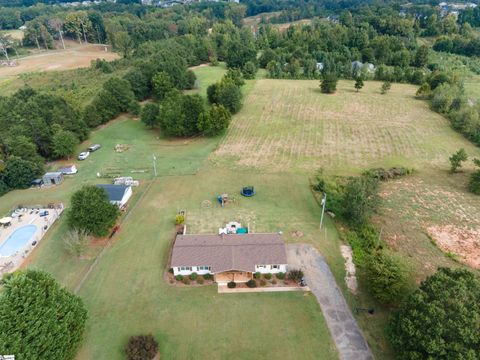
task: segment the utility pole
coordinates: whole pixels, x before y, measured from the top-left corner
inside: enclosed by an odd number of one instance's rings
[[[154,176],[157,177],[156,162],[156,157],[155,155],[151,155],[153,156],[153,164],[154,172]]]
[[[323,223],[324,215],[326,204],[326,197],[327,197],[326,193],[323,193],[323,197],[321,202],[322,206],[322,210],[320,222],[320,227],[319,227],[321,230]]]

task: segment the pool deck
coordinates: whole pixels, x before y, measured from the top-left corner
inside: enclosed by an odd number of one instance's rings
[[[28,242],[13,255],[5,257],[0,256],[0,276],[5,273],[13,272],[19,267],[27,257],[33,248],[39,243],[50,228],[63,211],[63,207],[53,209],[41,208],[38,210],[40,211],[28,209],[20,214],[23,216],[13,218],[10,226],[6,227],[0,226],[0,246],[7,240],[10,235],[20,228],[27,225],[36,225],[36,231]],[[48,211],[49,215],[41,217],[38,215],[44,211]],[[38,242],[35,246],[31,245],[34,241]]]

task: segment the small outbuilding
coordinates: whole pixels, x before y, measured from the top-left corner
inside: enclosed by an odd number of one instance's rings
[[[124,207],[132,195],[132,190],[131,186],[124,185],[102,184],[95,185],[105,190],[108,196],[111,203],[116,205],[120,208]]]
[[[47,173],[43,175],[42,180],[44,185],[47,186],[54,185],[58,185],[62,183],[64,179],[63,174],[60,172],[47,172]]]

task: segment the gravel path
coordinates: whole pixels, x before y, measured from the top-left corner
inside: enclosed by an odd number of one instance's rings
[[[333,338],[339,353],[342,360],[373,360],[374,358],[351,312],[340,290],[337,286],[329,267],[323,258],[313,246],[305,244],[288,244],[287,249],[288,264],[292,268],[299,268],[304,271],[307,284],[317,298],[331,334]]]

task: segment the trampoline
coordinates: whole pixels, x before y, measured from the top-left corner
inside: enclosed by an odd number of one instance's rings
[[[245,186],[247,187],[243,187],[241,191],[241,195],[247,197],[251,197],[255,195],[255,190],[253,186]]]

